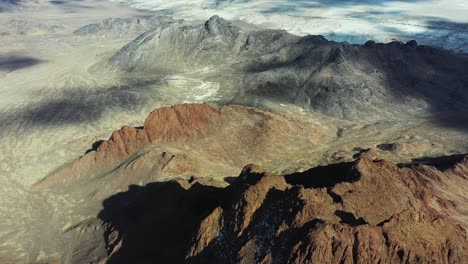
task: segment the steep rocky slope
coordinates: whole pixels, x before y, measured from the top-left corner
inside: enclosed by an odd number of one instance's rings
[[[82,157],[65,165],[35,185],[37,189],[60,185],[63,189],[67,186],[73,188],[78,181],[102,192],[107,189],[106,193],[111,195],[116,189],[125,188],[130,184],[145,183],[175,176],[200,175],[214,177],[234,175],[244,164],[253,161],[260,163],[283,158],[285,162],[291,158],[299,158],[303,155],[290,156],[295,152],[336,139],[336,128],[320,124],[311,120],[289,117],[280,113],[241,106],[231,106],[217,107],[206,104],[183,104],[157,109],[150,113],[143,126],[137,128],[126,126],[113,132],[109,140],[99,141]]]
[[[219,106],[207,104],[182,104],[156,109],[150,113],[141,127],[125,126],[113,132],[109,139],[96,142],[82,157],[64,165],[33,186],[29,199],[38,209],[37,223],[31,221],[31,234],[35,243],[29,259],[53,260],[60,259],[65,263],[98,263],[159,262],[164,263],[203,262],[302,262],[311,258],[321,262],[354,260],[392,262],[434,259],[459,264],[466,251],[467,203],[467,160],[464,155],[435,159],[424,157],[444,154],[455,141],[463,146],[463,138],[457,139],[445,130],[439,132],[423,124],[409,123],[407,127],[392,123],[360,124],[334,120],[326,117],[291,111],[278,112],[237,105]],[[9,239],[17,244],[24,240],[23,234]],[[248,165],[240,176],[235,176],[245,165],[253,162],[262,165]],[[382,161],[382,157],[406,163]],[[401,135],[423,134],[428,138]]]
[[[399,162],[430,155],[440,155],[447,152],[447,148],[454,142],[461,142],[464,138],[451,137],[449,140],[440,138],[439,132],[430,132],[426,126],[418,127],[411,123],[409,127],[399,127],[391,123],[359,126],[317,116],[292,114],[235,105],[221,107],[207,104],[182,104],[174,106],[158,108],[151,112],[141,127],[124,126],[120,129],[113,132],[109,139],[95,142],[83,156],[59,168],[39,182],[35,184],[35,188],[45,188],[61,186],[60,190],[75,189],[75,184],[84,184],[86,192],[103,198],[131,184],[141,184],[180,176],[189,177],[193,175],[218,178],[231,177],[247,163],[255,162],[275,172],[292,172],[319,165],[353,160],[358,157],[384,157]],[[425,131],[429,137],[425,139],[420,138],[402,137],[408,130]],[[396,135],[398,141],[385,142]]]
[[[115,195],[104,201],[104,208],[99,215],[107,229],[105,233],[110,263],[146,262],[179,263],[369,263],[462,263],[468,256],[468,243],[466,230],[468,157],[464,155],[434,159],[431,164],[411,164],[400,166],[384,160],[373,161],[363,158],[352,162],[314,168],[303,172],[283,176],[270,174],[257,165],[247,165],[238,178],[228,187],[201,179],[179,180],[131,188],[126,192]]]
[[[245,41],[245,34],[238,28],[225,20],[215,16],[203,24],[194,26],[187,23],[166,25],[162,24],[157,27],[144,33],[128,44],[110,59],[109,63],[125,70],[164,71],[177,71],[212,65],[217,65],[225,63],[227,59],[235,57],[240,51]]]
[[[397,117],[409,114],[413,116],[430,113],[437,115],[466,110],[468,77],[463,71],[468,65],[468,57],[463,54],[457,54],[426,46],[419,46],[415,40],[407,43],[394,42],[386,44],[380,44],[370,41],[363,45],[354,45],[329,41],[321,36],[299,37],[280,30],[260,30],[236,25],[215,15],[203,24],[195,26],[185,23],[167,25],[163,24],[141,35],[124,47],[110,59],[108,65],[129,72],[168,73],[189,71],[206,67],[211,69],[213,73],[200,76],[210,80],[220,82],[223,89],[220,93],[223,97],[222,101],[254,105],[261,105],[264,100],[296,104],[306,109],[332,116],[350,119],[373,119],[385,117]],[[220,73],[230,78],[220,78],[216,73]]]
[[[342,129],[317,117],[288,114],[235,105],[219,107],[207,104],[184,104],[156,109],[149,114],[142,127],[125,126],[113,132],[108,140],[96,142],[90,150],[80,158],[64,166],[34,185],[34,193],[46,196],[47,202],[57,209],[46,217],[58,245],[55,254],[66,263],[100,262],[117,263],[137,262],[184,263],[247,263],[366,262],[398,263],[403,262],[462,263],[467,254],[466,229],[468,225],[467,189],[468,159],[465,155],[417,159],[427,149],[437,149],[437,145],[410,137],[394,143],[382,143],[389,134],[378,135],[371,127]],[[415,162],[398,164],[384,160],[380,156],[393,157],[409,157]],[[260,163],[276,173],[271,173],[259,165],[247,165],[239,176],[233,176],[248,162]],[[389,124],[386,130],[401,136],[402,130]],[[357,143],[375,148],[356,148]],[[321,162],[332,165],[315,166]],[[367,132],[370,138],[362,140]]]

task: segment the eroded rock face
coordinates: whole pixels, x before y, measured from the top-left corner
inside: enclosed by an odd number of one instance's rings
[[[171,141],[181,138],[198,137],[203,135],[203,127],[210,122],[217,122],[217,118],[220,113],[219,110],[206,104],[182,104],[180,105],[176,105],[170,108],[164,108],[158,109],[150,113],[149,117],[145,120],[144,127],[148,135],[151,142],[156,141]]]
[[[185,104],[153,110],[142,127],[134,128],[126,126],[112,133],[111,139],[95,144],[93,150],[36,185],[60,192],[75,192],[84,197],[83,203],[102,202],[104,208],[87,231],[79,236],[85,241],[93,234],[91,246],[104,244],[92,259],[108,259],[110,263],[184,263],[334,263],[376,262],[389,263],[410,262],[461,263],[467,256],[468,157],[463,155],[430,159],[422,159],[410,164],[397,164],[381,159],[376,151],[359,148],[358,160],[317,167],[297,173],[270,173],[261,166],[253,164],[244,167],[239,177],[227,177],[226,171],[241,164],[237,172],[247,163],[274,159],[275,163],[286,162],[290,168],[305,149],[336,135],[336,129],[327,130],[323,125],[319,127],[309,119],[296,119],[276,112],[241,106],[226,106],[218,108],[205,104]],[[82,263],[88,249],[79,243],[71,250],[78,253],[70,263]],[[80,234],[87,221],[76,224],[66,233]],[[102,240],[91,230],[99,230],[105,236]]]
[[[125,126],[118,130],[113,132],[109,140],[102,142],[96,150],[96,159],[100,162],[111,162],[125,158],[137,151],[140,150],[153,143],[164,142],[193,137],[198,137],[203,135],[203,127],[209,122],[216,122],[216,116],[219,115],[219,111],[213,107],[206,104],[182,104],[169,107],[165,107],[157,109],[151,112],[147,119],[145,120],[143,128],[136,128]]]
[[[250,173],[253,180],[243,175],[226,190],[226,202],[215,209],[201,223],[186,260],[191,263],[373,263],[462,263],[467,256],[466,223],[457,222],[455,215],[447,215],[441,207],[447,206],[463,215],[463,209],[446,204],[450,200],[442,193],[437,191],[438,186],[443,185],[445,181],[440,179],[434,181],[433,174],[439,174],[465,181],[467,177],[453,174],[454,170],[464,170],[468,167],[467,158],[442,171],[431,166],[421,165],[401,168],[387,161],[373,161],[363,158],[353,163],[342,165],[339,169],[329,166],[287,176],[277,176],[264,173]],[[335,180],[316,179],[330,177]]]
[[[213,181],[194,178],[154,184],[144,187],[138,187],[138,193],[133,189],[107,199],[100,217],[109,228],[108,249],[110,263],[174,261],[189,263],[461,263],[468,257],[467,222],[463,217],[466,208],[460,203],[467,199],[468,156],[462,157],[445,157],[430,164],[397,165],[387,161],[362,158],[353,162],[314,168],[304,172],[287,175],[270,174],[260,166],[252,164],[246,166],[231,185],[224,187]],[[454,182],[461,187],[454,190]],[[163,253],[160,245],[165,245]]]
[[[164,107],[152,111],[144,123],[144,127],[138,128],[124,126],[120,129],[113,132],[109,139],[95,143],[92,150],[91,150],[79,159],[74,161],[37,184],[36,186],[48,186],[56,184],[58,182],[66,182],[73,179],[69,177],[79,178],[86,176],[106,173],[120,166],[124,162],[131,163],[131,168],[136,168],[139,164],[144,163],[144,149],[153,145],[171,142],[176,140],[182,142],[188,139],[192,139],[203,136],[203,130],[206,125],[211,122],[215,124],[220,113],[219,110],[206,104],[182,104],[169,107]],[[166,159],[163,152],[161,160]],[[159,160],[153,157],[153,162]]]
[[[241,106],[226,106],[219,108],[206,104],[182,104],[160,108],[151,112],[144,122],[144,126],[136,128],[127,126],[113,132],[109,139],[97,142],[89,152],[52,174],[35,186],[44,187],[60,184],[73,184],[73,181],[113,174],[112,181],[122,183],[115,189],[124,188],[129,184],[144,183],[166,176],[194,175],[213,176],[205,174],[207,170],[215,172],[221,170],[226,171],[226,167],[236,167],[235,173],[247,163],[277,158],[281,155],[288,156],[295,148],[304,148],[305,144],[311,145],[334,137],[333,133],[329,133],[328,128],[288,117],[282,114]],[[105,185],[110,185],[106,180]]]

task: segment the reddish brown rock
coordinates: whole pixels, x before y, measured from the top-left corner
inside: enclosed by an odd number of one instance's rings
[[[217,117],[220,115],[220,110],[206,104],[181,104],[170,107],[165,107],[152,111],[144,123],[144,128],[151,142],[162,141],[172,141],[177,139],[203,135],[203,127],[210,122],[216,122]]]
[[[113,132],[109,140],[102,142],[99,146],[96,151],[96,160],[100,162],[110,161],[115,160],[120,160],[135,152],[137,150],[145,147],[150,144],[147,131],[145,129],[141,129],[125,126],[118,130]]]
[[[220,112],[215,108],[206,104],[182,104],[169,107],[160,108],[152,111],[145,121],[143,128],[136,128],[125,126],[118,130],[113,132],[109,140],[103,142],[96,150],[96,159],[100,162],[112,162],[122,160],[137,151],[153,143],[171,141],[179,139],[201,136],[203,135],[203,127],[209,122],[215,122]]]
[[[247,163],[252,162],[260,163],[289,156],[292,151],[323,142],[324,139],[333,139],[333,134],[314,123],[295,119],[276,112],[235,105],[218,108],[205,104],[182,104],[158,109],[152,111],[140,129],[127,126],[113,132],[110,138],[95,144],[91,150],[80,158],[61,168],[37,184],[36,187],[45,187],[58,184],[63,188],[64,184],[73,185],[76,180],[99,178],[104,179],[104,175],[114,174],[104,184],[106,186],[112,185],[117,189],[126,188],[126,184],[139,184],[163,178],[182,176],[201,175],[207,177],[216,177],[235,173]],[[162,152],[171,152],[173,156],[166,164],[160,159]],[[108,194],[113,193],[110,188]]]
[[[446,215],[448,208],[460,215],[463,211],[453,206],[440,188],[449,178],[456,177],[463,179],[466,185],[468,164],[466,156],[463,160],[452,159],[449,167],[442,169],[429,165],[417,164],[400,167],[388,161],[373,161],[363,158],[355,162],[321,167],[286,177],[270,175],[256,166],[250,165],[244,169],[240,177],[227,190],[226,203],[209,214],[201,223],[196,238],[188,251],[187,261],[191,263],[461,263],[468,258],[468,242],[465,227],[467,223],[458,221],[457,215]],[[313,180],[317,177],[331,177],[330,181]],[[249,176],[256,179],[249,181]]]
[[[468,256],[468,250],[466,208],[463,202],[467,199],[468,159],[465,155],[427,160],[422,163],[396,165],[385,160],[373,161],[364,158],[351,162],[318,167],[302,172],[289,175],[272,175],[260,166],[253,164],[247,165],[231,185],[224,187],[213,180],[193,177],[187,180],[178,180],[151,184],[145,187],[133,187],[128,192],[120,193],[104,201],[104,209],[100,215],[108,230],[106,239],[110,263],[147,262],[182,263],[464,263]]]

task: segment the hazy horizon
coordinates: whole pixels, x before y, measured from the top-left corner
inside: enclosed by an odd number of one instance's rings
[[[337,41],[347,41],[353,43],[362,43],[371,39],[381,42],[389,42],[395,40],[406,41],[415,39],[422,44],[437,46],[457,51],[468,51],[467,41],[468,37],[468,2],[459,0],[413,0],[407,1],[385,0],[321,0],[311,1],[297,0],[277,1],[257,0],[208,0],[186,1],[176,0],[172,1],[154,0],[123,0],[117,2],[140,9],[162,12],[173,16],[190,20],[199,19],[204,20],[215,14],[231,20],[238,20],[275,29],[280,28],[297,35],[323,35],[329,39]]]

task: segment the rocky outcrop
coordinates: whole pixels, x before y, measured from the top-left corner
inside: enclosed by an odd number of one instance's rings
[[[301,162],[308,157],[306,149],[337,136],[336,128],[318,127],[309,119],[295,119],[280,113],[241,106],[226,106],[219,108],[205,104],[185,104],[153,110],[142,127],[134,128],[126,126],[112,133],[110,139],[96,144],[90,152],[38,183],[35,187],[61,194],[78,193],[85,204],[104,200],[100,217],[104,241],[92,235],[95,244],[105,243],[107,252],[99,249],[93,259],[107,258],[110,263],[146,262],[179,263],[249,263],[368,262],[397,263],[401,262],[442,263],[461,263],[467,257],[468,157],[464,155],[414,160],[414,163],[398,164],[381,159],[376,150],[356,148],[358,160],[316,167],[306,170],[295,169],[296,173],[270,173],[261,166],[253,164],[245,166],[238,177],[226,177],[228,171],[247,161],[285,163],[292,169],[295,159]],[[84,246],[76,245],[77,259],[71,263],[81,263],[85,255],[81,250]],[[69,233],[80,232],[82,224],[77,224]],[[84,242],[92,231],[82,235]],[[177,180],[159,181],[177,176]]]
[[[107,162],[108,163],[117,162],[146,147],[151,144],[197,137],[203,136],[203,128],[210,122],[216,122],[216,117],[220,114],[218,109],[206,104],[183,104],[170,107],[165,107],[157,109],[151,112],[147,119],[146,119],[142,128],[136,128],[125,126],[118,130],[113,132],[109,140],[101,142],[96,149],[95,158],[97,163]]]
[[[174,261],[178,263],[392,263],[463,263],[468,256],[467,222],[465,217],[467,193],[468,156],[444,157],[427,163],[397,165],[387,161],[362,158],[352,162],[313,168],[303,172],[287,175],[274,175],[257,165],[251,164],[245,167],[233,183],[226,188],[213,181],[194,178],[132,188],[128,191],[111,197],[104,202],[104,208],[100,215],[106,226],[109,226],[108,249],[110,263]]]
[[[203,128],[210,122],[217,122],[220,114],[219,110],[206,104],[183,104],[181,105],[176,105],[170,108],[164,108],[158,109],[150,113],[144,124],[144,128],[146,131],[151,142],[158,141],[172,141],[182,138],[199,137],[203,136]]]
[[[260,163],[265,160],[289,155],[297,149],[332,139],[335,135],[330,132],[331,128],[288,117],[280,113],[241,106],[226,106],[219,108],[206,104],[182,104],[158,109],[151,112],[144,122],[144,126],[135,128],[127,126],[113,132],[109,139],[96,142],[85,155],[59,169],[34,186],[39,187],[53,186],[59,184],[73,185],[74,181],[113,175],[110,180],[119,183],[117,189],[124,188],[129,184],[152,182],[157,178],[168,178],[174,176],[191,175],[218,176],[237,171],[250,161]],[[103,179],[106,186],[111,186],[109,181]]]
[[[96,142],[86,154],[55,172],[36,184],[36,187],[42,187],[55,185],[59,183],[70,183],[83,177],[87,178],[112,172],[124,164],[130,169],[134,169],[139,166],[143,166],[148,159],[153,159],[153,164],[150,165],[151,168],[156,160],[157,168],[162,169],[171,159],[170,154],[165,152],[146,154],[146,149],[155,145],[166,144],[176,141],[182,144],[188,140],[193,140],[203,136],[205,127],[210,123],[214,123],[219,122],[220,111],[216,108],[205,104],[182,104],[169,107],[162,107],[151,112],[145,121],[143,127],[134,127],[124,126],[120,129],[113,132],[109,139]]]
[[[468,166],[467,157],[444,171],[428,165],[417,165],[401,168],[387,161],[373,161],[363,158],[352,163],[315,168],[305,172],[284,176],[278,176],[252,172],[248,168],[226,191],[225,201],[202,221],[193,241],[186,260],[190,263],[377,263],[462,263],[468,255],[468,244],[466,233],[467,222],[459,222],[456,215],[446,213],[447,206],[462,215],[463,209],[449,204],[451,200],[437,189],[447,181],[440,178],[434,181],[433,173],[455,178],[466,183],[466,173],[454,174],[454,170],[466,170]],[[467,195],[459,192],[458,202],[465,200]]]

